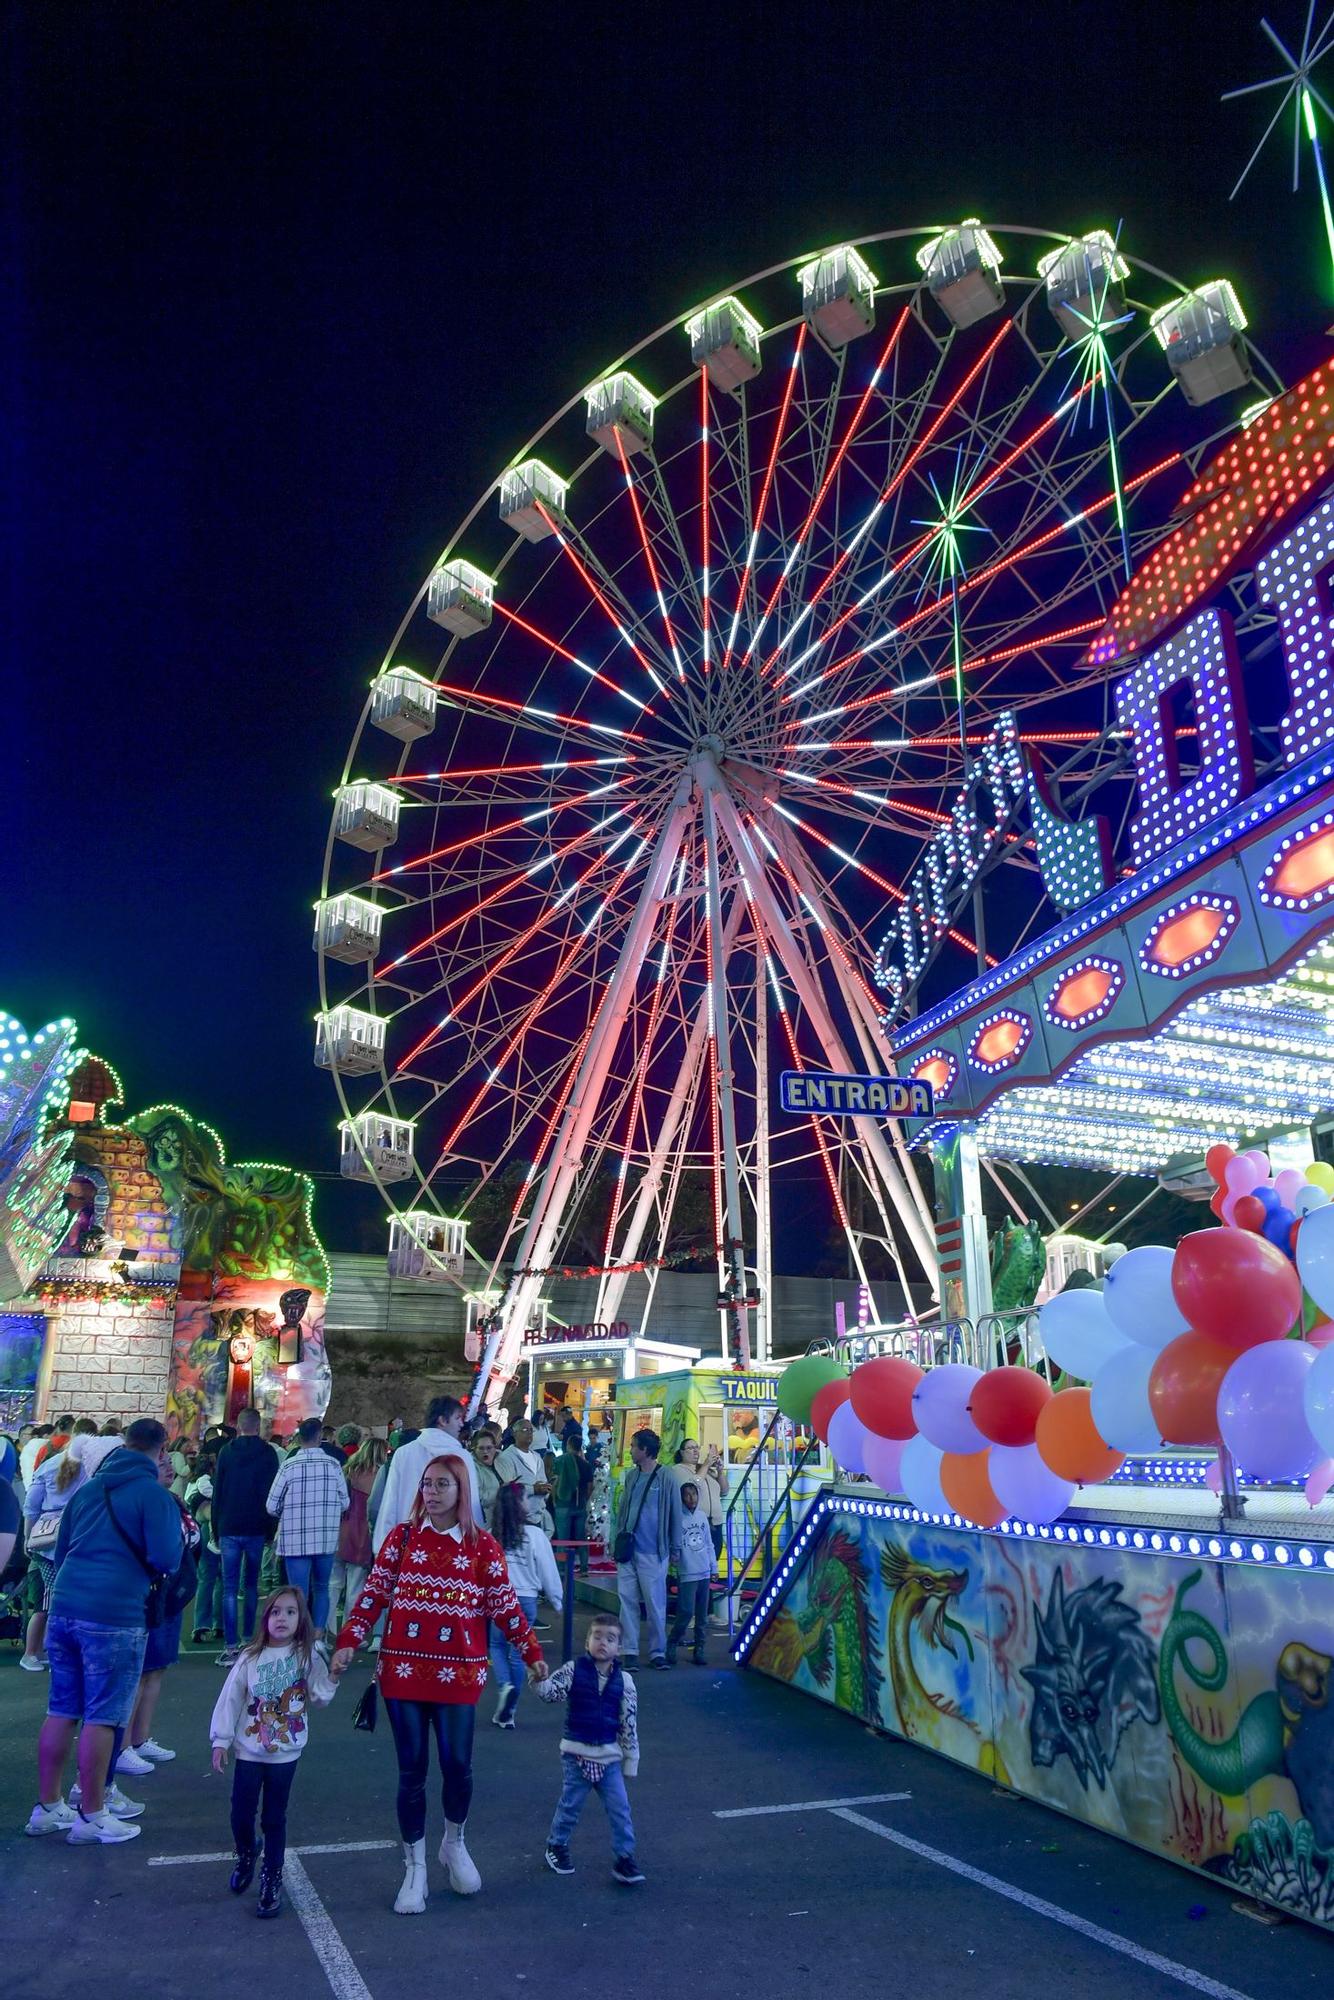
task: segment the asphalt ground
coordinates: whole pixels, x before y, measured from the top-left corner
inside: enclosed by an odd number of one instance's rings
[[[399,1995],[568,1995],[592,1989],[638,1995],[758,1996],[762,2000],[859,1993],[1115,2000],[1208,1993],[1220,2000],[1287,2000],[1332,1990],[1334,1938],[1295,1921],[1271,1927],[1234,1911],[1228,1891],[1027,1802],[922,1750],[882,1737],[797,1692],[729,1666],[719,1637],[713,1666],[640,1675],[641,1775],[629,1785],[645,1886],[616,1885],[602,1810],[591,1800],[574,1842],[575,1876],[557,1879],[541,1860],[559,1781],[559,1713],[525,1696],[513,1734],[489,1728],[490,1701],[480,1709],[469,1845],[485,1883],[474,1900],[451,1895],[434,1855],[442,1826],[434,1789],[428,1831],[430,1899],[424,1916],[397,1918],[391,1911],[401,1872],[393,1809],[395,1770],[389,1731],[353,1732],[350,1715],[367,1670],[355,1667],[330,1710],[317,1714],[292,1795],[288,1841],[309,1851],[289,1874],[289,1906],[275,1923],[256,1921],[253,1896],[232,1899],[226,1884],[228,1850],[228,1780],[210,1773],[207,1724],[221,1676],[211,1657],[185,1657],[167,1678],[154,1731],[178,1759],[123,1788],[147,1804],[141,1839],[117,1848],[69,1848],[61,1837],[24,1838],[46,1682],[0,1654],[0,1993],[8,2000],[217,2000],[253,1990],[295,2000],[392,2000]]]

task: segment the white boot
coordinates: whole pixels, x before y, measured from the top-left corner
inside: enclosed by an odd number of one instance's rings
[[[480,1875],[467,1850],[464,1840],[465,1824],[446,1822],[446,1830],[439,1852],[439,1859],[447,1871],[451,1888],[458,1894],[471,1895],[480,1891],[482,1884]]]
[[[425,1912],[427,1896],[427,1872],[425,1854],[425,1838],[412,1842],[402,1842],[405,1869],[403,1882],[394,1905],[395,1914],[417,1914]]]

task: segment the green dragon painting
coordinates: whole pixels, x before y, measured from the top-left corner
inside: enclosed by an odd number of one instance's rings
[[[804,1606],[797,1610],[787,1606],[777,1612],[754,1650],[753,1665],[791,1684],[803,1664],[818,1687],[840,1708],[871,1724],[880,1723],[879,1700],[884,1678],[878,1664],[880,1647],[869,1609],[868,1579],[861,1546],[845,1529],[835,1528],[813,1559]]]

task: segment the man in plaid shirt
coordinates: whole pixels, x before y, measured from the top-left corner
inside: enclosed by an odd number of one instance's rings
[[[287,1583],[304,1591],[317,1633],[323,1632],[329,1609],[330,1584],[342,1517],[351,1502],[344,1471],[320,1446],[321,1420],[312,1416],[298,1426],[299,1449],[282,1464],[267,1497],[267,1511],[278,1519],[277,1552],[282,1559]]]

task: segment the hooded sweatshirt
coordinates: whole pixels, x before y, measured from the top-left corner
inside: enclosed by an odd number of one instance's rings
[[[46,1460],[35,1474],[24,1502],[24,1520],[31,1524],[46,1514],[61,1513],[89,1478],[96,1474],[108,1458],[124,1445],[121,1437],[106,1438],[81,1434],[72,1440],[64,1452]],[[61,1466],[72,1460],[79,1469],[77,1477],[61,1490],[57,1484]]]
[[[417,1494],[425,1467],[434,1457],[445,1457],[461,1461],[467,1473],[473,1518],[478,1527],[486,1526],[480,1502],[476,1464],[471,1454],[452,1435],[438,1427],[432,1427],[396,1449],[389,1460],[383,1493],[375,1519],[372,1538],[377,1555],[393,1528],[407,1521]]]
[[[281,1467],[277,1450],[256,1434],[240,1434],[224,1446],[215,1466],[212,1508],[212,1532],[219,1544],[224,1536],[269,1538],[274,1524],[266,1509],[266,1500]]]
[[[155,1461],[146,1454],[121,1447],[113,1451],[96,1477],[86,1480],[63,1511],[54,1558],[56,1577],[50,1608],[52,1615],[120,1628],[142,1628],[150,1580],[144,1566],[159,1574],[174,1574],[180,1563],[183,1546],[182,1513],[171,1493],[159,1483]],[[127,1545],[108,1514],[108,1504],[134,1549]]]

